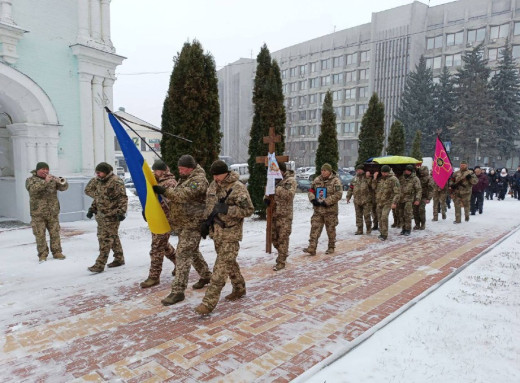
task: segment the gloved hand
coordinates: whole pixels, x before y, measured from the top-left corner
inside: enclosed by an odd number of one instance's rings
[[[93,208],[89,208],[87,213],[86,216],[89,219],[91,219],[95,213]]]
[[[321,203],[319,202],[315,199],[311,200],[311,203],[315,206],[321,206]]]
[[[319,204],[321,205],[319,206],[327,207],[327,205],[325,201],[321,201]]]
[[[205,221],[201,224],[200,228],[200,232],[203,239],[207,239],[205,238],[209,235],[210,229],[210,225]]]
[[[268,207],[269,206],[271,201],[270,200],[269,198],[265,198],[263,199],[264,205]]]
[[[127,216],[123,213],[120,213],[116,215],[117,220],[119,221],[123,221],[126,217]]]
[[[165,193],[166,189],[165,187],[158,185],[153,185],[152,187],[155,193],[159,194],[161,195]]]
[[[147,222],[146,215],[145,217],[145,212],[146,211],[142,210],[142,216],[145,222]]]
[[[468,174],[467,173],[466,178],[468,181],[471,180],[472,176],[471,178],[471,174]]]
[[[223,214],[227,214],[229,206],[224,202],[218,202],[215,206],[214,208],[217,213]]]
[[[275,179],[275,186],[279,186],[277,185],[283,180],[281,179]]]

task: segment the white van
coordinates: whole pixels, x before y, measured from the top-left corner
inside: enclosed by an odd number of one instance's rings
[[[247,162],[242,164],[234,164],[229,166],[229,169],[238,173],[239,175],[239,180],[244,184],[248,182],[249,176],[249,170]]]

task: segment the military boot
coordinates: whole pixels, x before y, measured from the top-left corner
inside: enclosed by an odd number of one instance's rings
[[[438,221],[438,214],[434,214],[432,221]]]
[[[172,276],[174,276],[175,278],[176,268],[175,266],[174,269],[172,272]]]
[[[147,278],[145,281],[140,283],[140,287],[143,288],[149,288],[158,285],[160,282],[160,280],[158,279]]]
[[[88,270],[94,273],[100,273],[104,271],[104,266],[97,264],[87,268],[89,269]]]
[[[206,316],[210,314],[212,310],[211,310],[206,306],[203,304],[201,304],[195,308],[194,311],[198,314],[202,316]]]
[[[210,278],[200,278],[196,283],[192,285],[192,288],[195,289],[201,289],[205,286],[210,283]]]
[[[420,230],[425,230],[425,223],[423,222],[421,222],[419,229]]]
[[[417,224],[413,227],[413,230],[419,230],[420,228],[420,226],[421,225]]]
[[[411,230],[405,230],[403,234],[405,236],[410,236],[411,232]]]
[[[373,225],[372,230],[379,230],[378,224],[374,224],[374,227]]]
[[[403,229],[402,230],[400,233],[400,235],[404,235],[406,231],[407,230]]]
[[[47,261],[47,256],[45,255],[40,255],[39,258],[39,263],[43,263],[43,262]]]
[[[445,220],[447,218],[446,213],[442,213],[442,219]]]
[[[316,254],[316,250],[310,247],[303,249],[303,253],[304,252],[311,256],[315,256]]]
[[[62,260],[66,259],[66,258],[63,254],[59,253],[55,254],[53,254],[53,258],[55,259]]]
[[[165,306],[173,305],[174,304],[184,300],[186,298],[185,297],[184,293],[170,293],[167,297],[161,300],[161,303]]]
[[[393,228],[399,227],[398,226],[397,222],[395,222],[390,226]]]
[[[124,265],[125,265],[125,261],[114,260],[114,261],[108,264],[107,265],[108,268],[118,267]]]
[[[273,270],[276,271],[277,271],[281,270],[285,268],[285,264],[280,263],[279,261],[274,267],[273,265]]]
[[[362,235],[363,234],[363,230],[362,229],[358,229],[355,233],[355,235]]]
[[[225,297],[226,300],[233,301],[237,300],[246,295],[246,289],[244,288],[245,289],[237,290],[233,289],[232,293],[226,296]]]
[[[328,248],[325,253],[326,254],[333,254],[335,252],[335,248],[333,247],[328,247]]]

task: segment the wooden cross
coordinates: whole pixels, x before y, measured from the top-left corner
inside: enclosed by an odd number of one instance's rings
[[[269,195],[268,198],[270,202],[267,210],[267,214],[266,221],[267,219],[266,238],[266,252],[271,254],[272,250],[272,239],[271,237],[272,217],[274,206],[274,199],[273,195]],[[275,127],[270,127],[268,136],[263,137],[263,143],[268,144],[268,153],[270,154],[275,153],[275,143],[281,142],[281,136],[275,134]],[[256,158],[256,163],[263,163],[267,168],[268,164],[268,156],[260,156]],[[277,162],[289,162],[289,157],[287,156],[276,156]]]

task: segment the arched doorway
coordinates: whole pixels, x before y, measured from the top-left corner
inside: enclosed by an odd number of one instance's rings
[[[56,111],[50,99],[40,86],[27,76],[4,63],[0,63],[0,167],[1,171],[0,176],[0,216],[15,218],[24,222],[30,222],[28,194],[25,188],[25,180],[38,161],[46,161],[50,167],[56,169],[58,165],[57,147],[59,139],[59,123]]]

